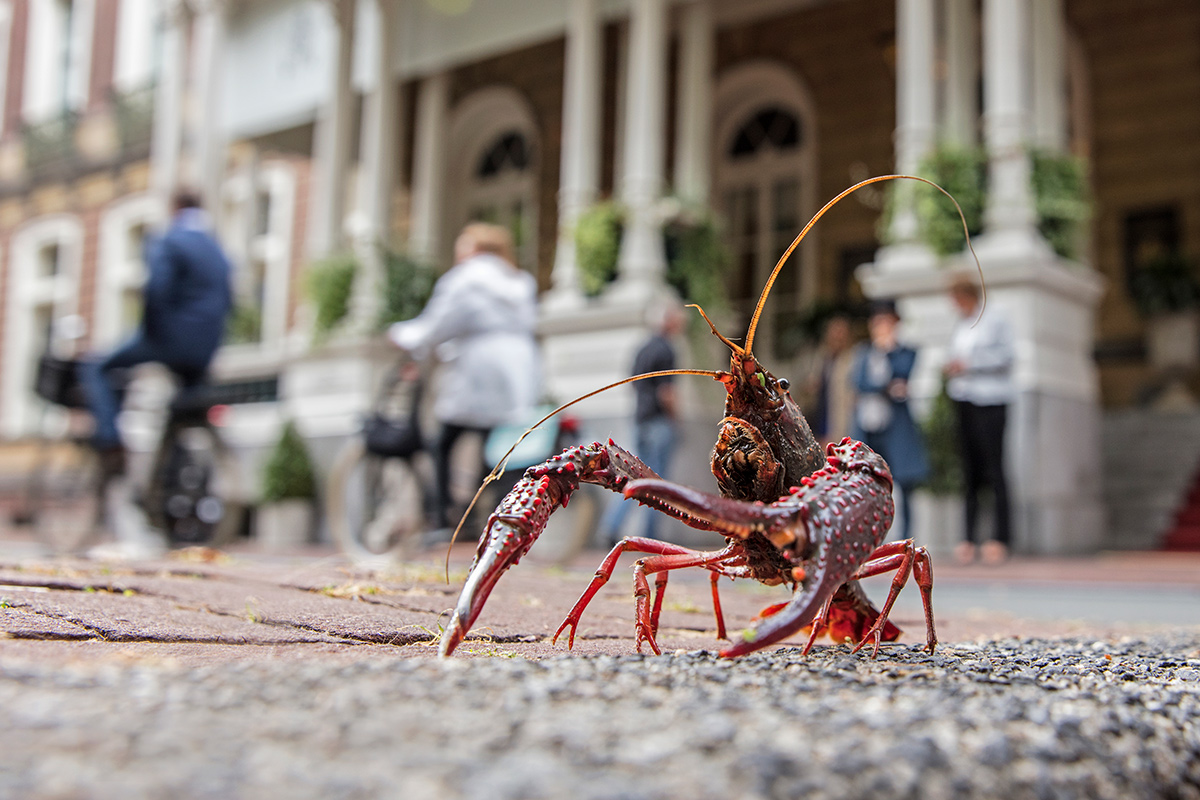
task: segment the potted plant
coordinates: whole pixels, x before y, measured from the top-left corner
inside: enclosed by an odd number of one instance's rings
[[[1130,275],[1129,282],[1131,296],[1147,323],[1147,351],[1150,362],[1156,369],[1189,368],[1200,362],[1200,282],[1197,278],[1195,261],[1177,252],[1167,252],[1151,260]]]
[[[929,476],[914,496],[913,507],[921,526],[916,528],[918,540],[937,558],[951,555],[957,543],[963,540],[964,532],[963,479],[959,449],[959,432],[953,403],[943,383],[941,390],[933,401],[930,411],[922,426],[930,468]]]
[[[257,511],[256,537],[265,549],[272,551],[285,550],[307,543],[313,526],[315,487],[315,481],[313,465],[303,440],[293,422],[289,420],[284,426],[280,437],[263,467],[261,503]]]

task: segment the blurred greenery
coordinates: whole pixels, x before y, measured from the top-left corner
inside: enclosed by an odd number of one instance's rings
[[[944,381],[941,390],[934,400],[929,416],[922,425],[930,466],[930,473],[923,486],[935,495],[944,496],[962,493],[964,486],[959,445],[959,434],[957,418],[953,400],[948,396]]]
[[[307,499],[315,497],[315,478],[313,465],[304,442],[293,421],[289,420],[284,426],[280,437],[263,468],[262,481],[262,502],[267,503],[277,502],[288,499]]]
[[[1188,310],[1200,307],[1200,283],[1197,279],[1196,261],[1177,253],[1168,253],[1135,270],[1129,277],[1131,295],[1139,310],[1146,317]]]
[[[328,257],[312,264],[308,267],[306,284],[307,292],[315,307],[314,334],[318,341],[325,339],[349,313],[354,280],[358,267],[358,262],[352,254],[341,254]]]
[[[667,261],[667,280],[685,302],[698,304],[708,312],[715,313],[726,305],[725,278],[730,261],[729,253],[723,243],[719,223],[706,209],[680,213],[663,227]]]
[[[1091,209],[1085,166],[1081,160],[1072,156],[1034,150],[1032,154],[1032,179],[1040,231],[1059,256],[1072,259],[1079,255],[1083,226],[1090,217]]]
[[[238,303],[227,318],[226,323],[226,344],[249,344],[261,341],[261,327],[262,319],[261,310],[255,306]]]
[[[987,167],[986,156],[982,150],[951,147],[943,147],[937,149],[922,161],[918,174],[938,184],[957,200],[962,209],[969,233],[973,237],[982,232],[987,183]],[[918,182],[913,188],[916,212],[922,240],[939,255],[947,255],[961,251],[966,243],[962,221],[953,202],[934,187]]]
[[[622,207],[610,201],[605,201],[593,205],[581,214],[575,225],[574,237],[577,272],[582,290],[587,297],[597,297],[610,282],[616,278],[621,235],[624,223],[625,212]]]
[[[393,323],[413,318],[421,312],[431,296],[436,278],[434,268],[400,252],[383,247],[383,301],[377,325],[381,330]]]

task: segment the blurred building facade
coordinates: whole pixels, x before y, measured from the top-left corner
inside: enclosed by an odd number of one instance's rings
[[[505,223],[518,235],[520,262],[539,279],[549,392],[563,400],[623,376],[646,329],[646,310],[668,293],[662,224],[673,203],[711,208],[723,221],[731,255],[725,334],[737,337],[776,258],[819,205],[863,176],[915,170],[935,147],[983,148],[989,177],[979,249],[992,302],[1011,316],[1018,331],[1020,399],[1013,410],[1010,453],[1018,508],[1018,547],[1032,553],[1156,545],[1200,457],[1180,433],[1196,426],[1185,392],[1197,390],[1196,330],[1174,335],[1186,352],[1155,365],[1148,344],[1155,335],[1128,288],[1147,251],[1200,255],[1200,8],[1186,0],[741,0],[0,0],[0,293],[0,427],[14,453],[42,418],[30,388],[36,357],[46,349],[107,348],[135,323],[142,234],[163,220],[170,190],[181,183],[200,187],[238,266],[239,327],[216,366],[220,377],[279,376],[279,399],[237,409],[229,435],[247,450],[269,443],[282,416],[294,417],[321,454],[351,433],[389,356],[376,337],[384,244],[445,267],[457,228],[477,217]],[[908,337],[923,348],[916,398],[932,398],[953,314],[942,292],[947,268],[967,267],[964,255],[937,256],[918,236],[912,192],[899,191],[883,224],[884,195],[872,186],[844,202],[814,229],[775,288],[756,351],[778,375],[799,369],[800,360],[783,342],[786,321],[814,304],[885,295],[898,298]],[[1093,215],[1074,259],[1058,256],[1040,232],[1031,175],[1034,149],[1080,156],[1088,167]],[[617,279],[594,299],[581,291],[571,232],[584,209],[609,196],[627,208]],[[360,261],[347,320],[332,338],[314,346],[303,291],[306,264],[348,250]],[[687,387],[690,427],[681,478],[701,487],[721,402],[719,386]],[[591,436],[624,439],[631,398],[617,391],[581,406]],[[82,341],[53,340],[54,320],[75,315],[87,322]],[[722,368],[719,348],[695,345],[695,365]]]

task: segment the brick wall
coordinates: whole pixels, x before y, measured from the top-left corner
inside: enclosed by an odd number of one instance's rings
[[[1094,200],[1093,247],[1096,267],[1110,281],[1101,305],[1097,338],[1103,348],[1118,354],[1101,360],[1102,390],[1107,405],[1127,405],[1135,400],[1138,387],[1151,377],[1135,350],[1145,327],[1127,293],[1124,236],[1126,216],[1132,212],[1166,206],[1178,208],[1182,252],[1200,258],[1200,4],[1192,0],[1147,0],[1134,4],[1117,0],[1071,0],[1067,4],[1068,24],[1084,49],[1088,86],[1088,109]]]

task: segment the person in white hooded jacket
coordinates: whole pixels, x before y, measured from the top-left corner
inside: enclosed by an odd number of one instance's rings
[[[541,390],[541,365],[535,336],[537,286],[533,277],[516,266],[511,235],[501,226],[473,222],[465,227],[455,242],[455,265],[438,279],[429,302],[418,317],[390,326],[389,339],[419,361],[434,353],[444,365],[433,410],[441,428],[435,454],[438,498],[434,511],[437,527],[450,526],[450,454],[463,433],[477,433],[485,440],[493,427],[519,420],[537,404]],[[481,462],[481,481],[487,470]]]

